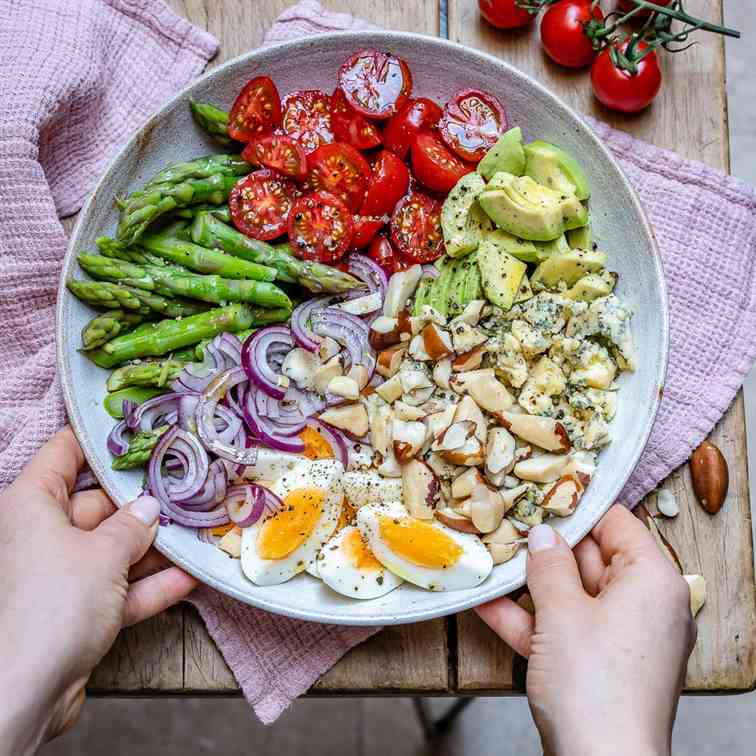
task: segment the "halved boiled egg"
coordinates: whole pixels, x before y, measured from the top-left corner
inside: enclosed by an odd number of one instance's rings
[[[439,591],[464,589],[476,586],[486,579],[493,567],[492,557],[480,540],[476,536],[451,529],[434,520],[421,520],[410,516],[404,508],[399,506],[380,507],[371,505],[363,507],[358,511],[357,520],[358,528],[376,558],[391,572],[409,582],[429,590]]]
[[[315,562],[319,577],[330,587],[337,592],[349,597],[361,599],[373,599],[387,594],[403,582],[401,578],[385,569],[383,565],[376,559],[363,539],[357,527],[350,525],[338,531],[324,546]]]
[[[321,547],[335,531],[342,509],[343,493],[340,481],[345,469],[341,463],[332,459],[314,461],[304,460],[273,483],[271,489],[282,501],[281,510],[242,530],[241,567],[247,578],[259,585],[272,585],[284,582],[304,570],[312,563]]]
[[[356,515],[356,510],[345,494],[343,501],[341,512],[337,523],[336,532],[337,533],[348,525],[352,525],[355,521]],[[312,562],[306,567],[306,572],[316,578],[320,579],[318,565],[322,550]],[[346,474],[342,479],[342,484],[345,482]]]

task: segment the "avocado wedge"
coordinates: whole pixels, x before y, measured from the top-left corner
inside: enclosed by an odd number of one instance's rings
[[[599,272],[586,275],[582,277],[568,290],[564,292],[564,296],[574,300],[590,302],[601,297],[607,296],[613,292],[618,276],[616,273],[605,270]]]
[[[573,194],[581,201],[590,198],[590,189],[587,179],[581,167],[573,157],[559,147],[540,140],[536,140],[524,146],[524,151],[526,159],[524,174],[532,178],[539,183],[561,193]]]
[[[447,254],[452,257],[460,257],[469,253],[476,249],[480,240],[482,231],[492,228],[492,222],[477,203],[477,197],[486,187],[484,179],[477,173],[472,172],[465,175],[455,184],[443,204],[441,215],[441,225]]]
[[[478,248],[477,256],[482,288],[489,301],[506,311],[510,309],[518,295],[527,267],[526,263],[516,258],[504,250],[502,246],[489,238],[484,238]]]
[[[568,243],[571,248],[586,249],[591,249],[593,245],[593,236],[591,223],[589,218],[587,224],[579,228],[570,230],[566,232],[566,238]]]
[[[572,286],[586,274],[595,273],[603,269],[607,261],[607,254],[599,250],[589,250],[571,249],[567,251],[553,255],[539,265],[531,277],[531,283],[535,290],[554,288],[563,281],[568,286]]]
[[[504,133],[482,159],[477,166],[477,172],[487,180],[491,178],[497,172],[505,172],[519,176],[523,174],[526,164],[526,157],[523,147],[521,128],[515,127]]]

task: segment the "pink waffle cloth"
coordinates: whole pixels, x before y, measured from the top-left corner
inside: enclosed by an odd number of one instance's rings
[[[199,74],[218,48],[215,39],[173,14],[160,0],[81,0],[71,4],[52,0],[0,0],[2,66],[0,75],[0,335],[0,490],[9,484],[36,449],[65,422],[54,352],[54,305],[66,238],[58,218],[76,212],[114,152],[163,101]],[[622,497],[632,505],[683,462],[726,411],[756,356],[756,192],[750,186],[697,162],[685,160],[598,123],[592,123],[636,187],[656,233],[663,256],[671,310],[671,354],[664,396],[648,446]],[[272,616],[202,587],[192,598],[250,703],[263,722],[271,722],[345,653],[378,629],[318,625]],[[281,15],[267,35],[266,44],[328,31],[372,28],[347,14],[327,12],[314,0],[304,0]]]

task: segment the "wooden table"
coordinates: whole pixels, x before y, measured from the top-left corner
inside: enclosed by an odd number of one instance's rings
[[[715,35],[700,35],[699,44],[673,60],[665,59],[664,89],[652,108],[634,117],[620,117],[603,109],[593,100],[586,74],[559,69],[543,56],[534,31],[507,33],[494,30],[479,19],[476,0],[423,0],[321,0],[330,8],[350,11],[385,27],[443,36],[502,57],[544,83],[580,112],[587,113],[654,143],[722,169],[728,169],[729,155],[723,42]],[[724,509],[712,519],[693,500],[687,465],[673,474],[663,485],[675,493],[683,511],[675,520],[662,523],[663,532],[678,550],[686,572],[705,574],[709,585],[707,605],[699,616],[698,642],[689,665],[686,687],[689,692],[739,692],[756,686],[756,605],[752,553],[751,516],[748,496],[743,398],[741,393],[712,436],[728,460],[731,478],[730,491]],[[314,685],[312,694],[362,694],[445,695],[507,694],[520,688],[513,682],[513,653],[470,612],[460,616],[387,629],[350,653]],[[103,694],[233,694],[239,689],[193,608],[181,606],[123,633],[91,679],[90,691]],[[177,12],[221,39],[221,52],[210,67],[256,47],[272,21],[293,0],[168,0]],[[721,0],[688,0],[692,13],[721,20]],[[646,504],[654,510],[653,494]]]

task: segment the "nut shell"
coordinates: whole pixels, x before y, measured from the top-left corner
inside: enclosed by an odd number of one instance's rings
[[[702,508],[711,515],[718,513],[722,507],[727,495],[729,484],[729,475],[727,463],[719,448],[708,441],[704,441],[693,453],[690,459],[689,464],[694,492]]]

